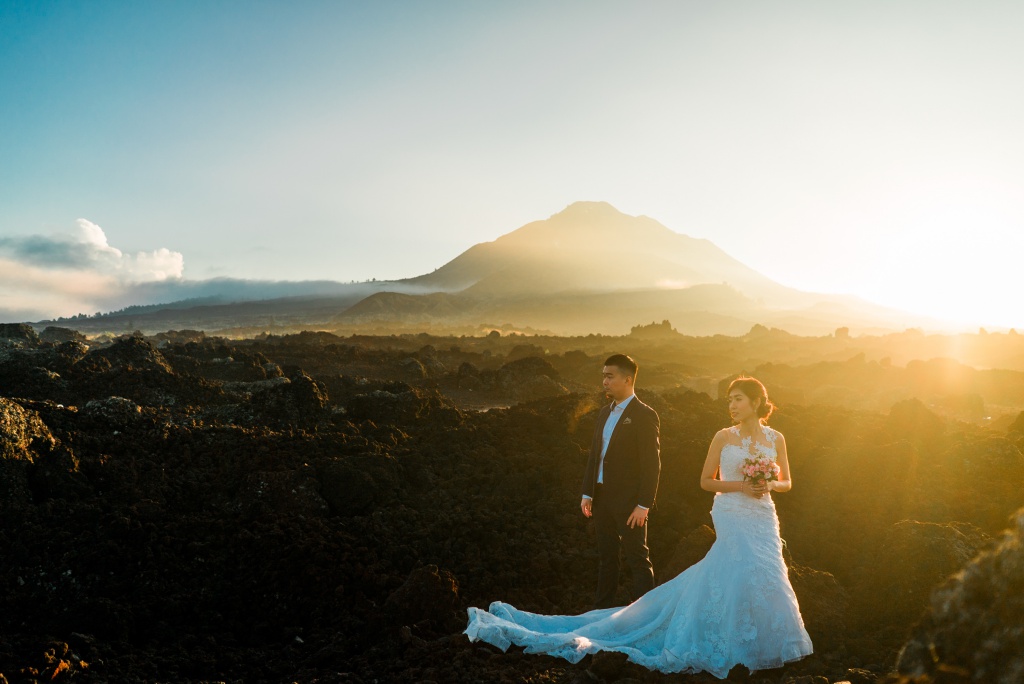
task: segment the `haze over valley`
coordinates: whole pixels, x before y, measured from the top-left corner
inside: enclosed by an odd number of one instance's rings
[[[202,297],[155,305],[133,306],[111,314],[38,322],[35,326],[68,325],[92,334],[191,328],[236,335],[319,329],[340,333],[425,330],[463,334],[501,328],[556,335],[623,334],[636,324],[670,319],[677,330],[688,335],[741,334],[758,324],[806,335],[823,335],[845,326],[856,334],[901,331],[914,326],[937,331],[957,328],[953,324],[875,305],[854,297],[804,292],[776,283],[725,253],[710,241],[682,235],[645,216],[628,216],[605,202],[577,202],[547,219],[531,222],[490,242],[477,244],[429,274],[399,280],[352,283],[211,281],[179,285],[181,291],[191,289]]]

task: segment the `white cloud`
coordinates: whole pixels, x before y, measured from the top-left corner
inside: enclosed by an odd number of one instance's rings
[[[100,226],[84,218],[80,218],[75,222],[78,230],[75,237],[85,253],[97,267],[107,266],[110,273],[125,282],[135,283],[159,281],[182,277],[184,269],[184,259],[182,254],[165,248],[160,248],[150,252],[141,251],[134,254],[126,254],[116,248],[109,245],[104,231]]]
[[[134,254],[127,254],[109,244],[105,233],[100,226],[84,218],[76,220],[75,228],[71,233],[50,236],[40,235],[0,238],[0,255],[21,263],[45,269],[70,269],[110,276],[124,283],[139,283],[181,278],[184,271],[184,259],[181,253],[162,248],[152,251],[141,251]]]
[[[76,220],[78,242],[92,247],[98,251],[111,253],[117,257],[121,257],[122,253],[118,250],[109,246],[106,236],[102,228],[96,224],[84,218],[80,218]]]
[[[14,237],[0,237],[0,320],[32,320],[114,309],[133,303],[135,289],[140,285],[181,281],[184,271],[184,256],[180,253],[164,248],[130,254],[110,245],[102,227],[81,217],[69,233],[56,235],[34,235]]]
[[[166,247],[150,252],[139,252],[126,263],[125,267],[132,276],[135,282],[150,282],[181,278],[184,270],[184,259],[181,253],[169,251]]]

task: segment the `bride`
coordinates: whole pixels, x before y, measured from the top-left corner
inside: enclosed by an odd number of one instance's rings
[[[701,477],[701,488],[716,493],[711,512],[717,534],[716,541],[703,560],[624,607],[594,610],[574,616],[532,614],[501,602],[492,603],[488,612],[469,607],[468,637],[472,641],[482,640],[505,650],[512,644],[524,647],[527,653],[544,653],[575,662],[596,651],[622,652],[639,665],[666,673],[705,671],[723,679],[736,664],[753,671],[779,667],[813,652],[784,563],[777,515],[771,493],[789,491],[792,485],[785,440],[782,434],[764,424],[774,408],[763,385],[755,378],[741,377],[732,382],[728,391],[729,412],[735,426],[719,431],[712,440]],[[741,470],[747,459],[764,456],[778,464],[778,479],[768,482],[745,479]]]

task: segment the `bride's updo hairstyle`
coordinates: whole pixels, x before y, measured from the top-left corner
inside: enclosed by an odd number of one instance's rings
[[[753,403],[760,401],[757,407],[757,413],[761,422],[765,423],[776,407],[768,398],[766,389],[760,381],[752,377],[742,376],[732,381],[729,386],[727,394],[730,394],[737,390],[743,393]]]

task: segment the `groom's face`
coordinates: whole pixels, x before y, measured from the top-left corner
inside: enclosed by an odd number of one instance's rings
[[[632,376],[626,375],[624,371],[616,366],[603,366],[603,387],[605,392],[608,397],[616,401],[620,401],[626,399],[633,392],[633,380]]]

